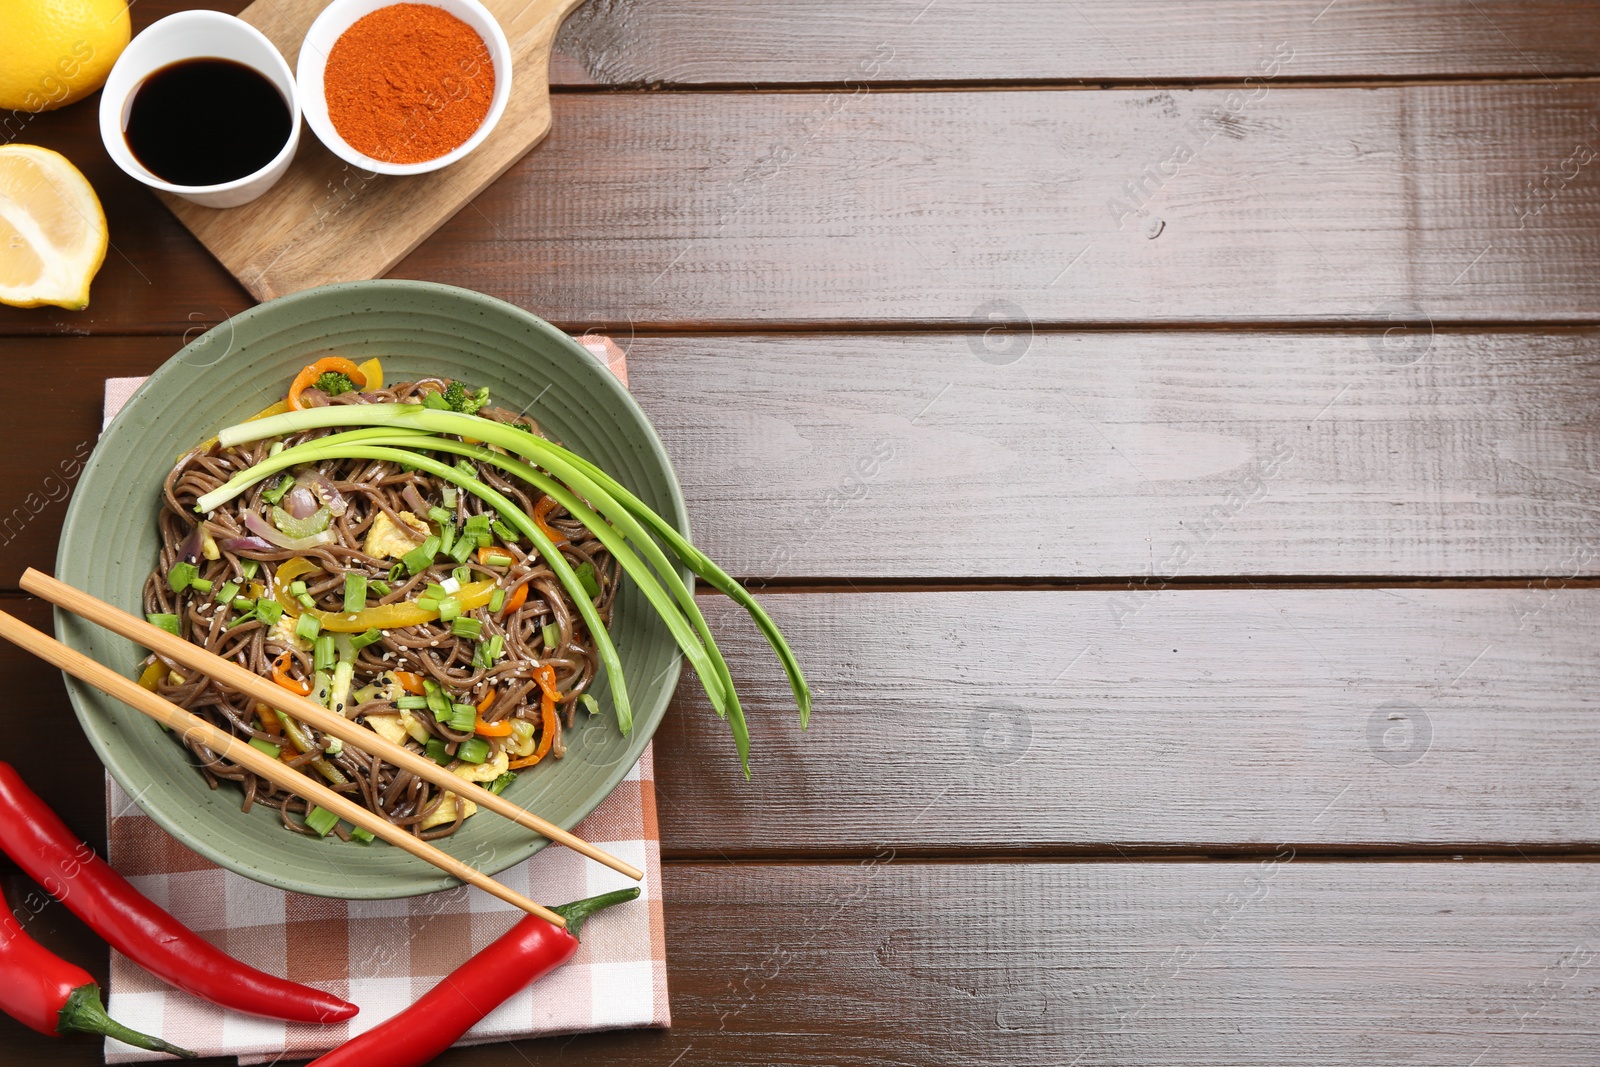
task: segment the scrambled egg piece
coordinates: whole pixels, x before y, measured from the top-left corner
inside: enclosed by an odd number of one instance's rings
[[[409,529],[405,529],[394,523],[387,513],[380,511],[369,528],[363,548],[367,555],[377,558],[401,558],[419,546],[431,532],[428,525],[409,511],[399,512],[401,518]]]
[[[469,781],[482,782],[492,782],[507,772],[509,759],[505,751],[497,751],[492,758],[480,764],[465,763],[453,769],[452,773]]]
[[[420,829],[425,830],[455,822],[457,813],[456,806],[458,799],[464,807],[464,817],[469,817],[477,811],[477,806],[473,801],[460,799],[453,792],[446,792],[442,803],[420,823]]]
[[[509,758],[505,752],[499,751],[490,759],[481,764],[462,763],[452,769],[452,773],[468,781],[491,782],[507,771]],[[436,810],[422,821],[420,829],[425,830],[441,825],[447,825],[455,821],[457,794],[446,792],[443,801]],[[465,818],[474,815],[478,809],[474,802],[463,799]],[[391,718],[388,716],[369,716],[368,721],[380,718]]]
[[[267,641],[301,651],[310,651],[313,646],[311,642],[300,637],[296,631],[297,617],[285,612],[273,625],[268,635]]]
[[[369,714],[364,717],[364,721],[367,726],[386,740],[398,745],[405,745],[409,735],[398,714]]]

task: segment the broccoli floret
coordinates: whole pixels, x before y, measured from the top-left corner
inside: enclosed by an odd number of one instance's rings
[[[489,403],[489,391],[487,387],[481,388],[474,393],[468,393],[465,386],[460,381],[452,381],[443,394],[443,398],[452,411],[473,415]]]
[[[329,396],[336,396],[353,391],[355,387],[351,378],[343,373],[329,371],[322,374],[316,382],[315,387]]]

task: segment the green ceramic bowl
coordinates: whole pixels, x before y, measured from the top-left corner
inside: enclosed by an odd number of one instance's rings
[[[381,356],[389,382],[435,374],[489,386],[497,405],[526,410],[550,436],[599,464],[687,535],[685,504],[666,454],[642,411],[612,374],[569,336],[515,306],[467,290],[420,282],[378,281],[328,286],[279,299],[238,315],[181,350],[148,379],[105,432],[82,475],[65,520],[57,563],[58,577],[111,603],[140,614],[142,584],[156,561],[159,488],[179,453],[280,398],[296,370],[322,355],[338,353],[357,361]],[[429,892],[460,884],[424,862],[381,842],[368,846],[295,834],[281,827],[277,810],[261,806],[242,814],[239,789],[228,784],[211,791],[185,748],[152,721],[69,677],[66,682],[80,723],[103,763],[142,809],[173,836],[208,859],[255,880],[302,893],[353,898],[392,898]],[[568,829],[595,808],[632,768],[661,720],[681,668],[680,654],[664,625],[630,582],[620,593],[611,628],[635,704],[632,735],[621,736],[603,683],[596,691],[604,712],[570,733],[566,758],[546,761],[520,776],[506,796]],[[440,845],[451,855],[491,874],[523,860],[548,842],[490,813],[479,813]],[[60,640],[126,676],[135,674],[144,649],[58,610],[55,623]]]

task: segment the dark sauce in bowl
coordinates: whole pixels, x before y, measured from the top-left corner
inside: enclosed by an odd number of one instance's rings
[[[261,73],[243,64],[219,58],[196,58],[175,63],[155,71],[138,86],[132,100],[124,138],[140,163],[160,179],[176,185],[205,186],[220,184],[246,177],[268,165],[284,147],[291,134],[290,106],[274,84]]]

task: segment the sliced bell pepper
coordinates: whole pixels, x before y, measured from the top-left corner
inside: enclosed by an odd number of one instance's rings
[[[302,410],[300,397],[304,390],[314,385],[323,374],[332,372],[345,374],[357,388],[365,388],[368,382],[367,377],[355,363],[343,357],[329,356],[303,368],[294,378],[287,395],[286,402],[290,410]]]
[[[274,597],[292,617],[307,614],[317,619],[323,630],[336,633],[362,633],[370,629],[386,630],[419,625],[439,618],[439,610],[421,607],[415,600],[371,607],[358,612],[331,612],[318,609],[304,609],[288,590],[292,582],[301,575],[322,569],[304,557],[295,557],[279,566],[274,583]],[[496,583],[491,579],[465,584],[452,598],[463,612],[485,605],[491,599]]]

